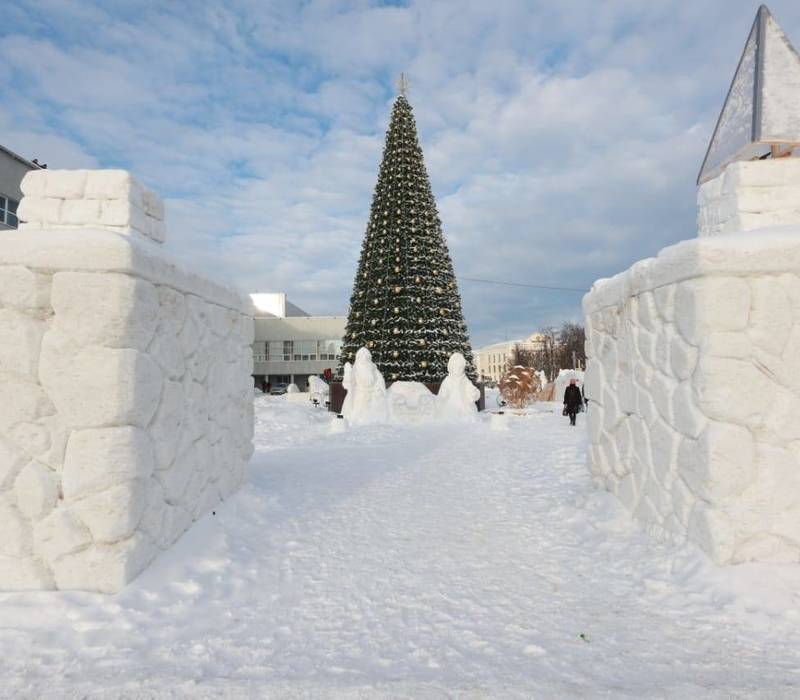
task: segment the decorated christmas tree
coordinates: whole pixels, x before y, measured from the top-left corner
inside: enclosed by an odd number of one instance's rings
[[[456,280],[418,140],[412,108],[406,98],[404,81],[401,77],[401,92],[394,104],[352,294],[340,365],[353,360],[358,349],[367,346],[375,363],[387,381],[440,382],[447,374],[447,362],[452,353],[461,352],[467,360],[467,375],[474,380],[475,371]]]

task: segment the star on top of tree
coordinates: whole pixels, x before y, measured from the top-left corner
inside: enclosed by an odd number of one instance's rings
[[[408,79],[407,79],[402,71],[397,83],[398,94],[403,97],[407,97],[407,93],[409,85]]]

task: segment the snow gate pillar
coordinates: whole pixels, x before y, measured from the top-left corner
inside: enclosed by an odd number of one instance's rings
[[[789,156],[793,144],[800,143],[800,60],[767,10],[761,7],[701,172],[698,199],[699,238],[679,243],[609,279],[598,281],[583,300],[587,337],[586,395],[589,399],[589,468],[600,484],[617,495],[650,533],[695,542],[720,565],[754,560],[800,562],[800,206],[800,159]],[[751,98],[752,114],[740,109]]]
[[[590,398],[588,420],[590,438],[589,467],[600,483],[618,496],[650,533],[693,540],[720,564],[754,560],[800,560],[800,379],[800,210],[792,224],[702,237],[672,246],[611,279],[598,281],[583,301],[587,335],[586,396]],[[736,163],[704,187],[726,188],[725,182],[750,183],[748,197],[773,201],[775,189],[784,191],[795,184],[800,209],[800,159]],[[715,206],[705,191],[700,191],[701,206]],[[782,185],[768,185],[780,178]]]
[[[0,236],[0,532],[0,590],[41,589],[75,589],[114,592],[120,590],[212,506],[239,488],[252,450],[252,318],[249,302],[237,292],[199,276],[160,249],[165,236],[163,203],[124,171],[38,171],[25,175],[19,215],[23,225]]]

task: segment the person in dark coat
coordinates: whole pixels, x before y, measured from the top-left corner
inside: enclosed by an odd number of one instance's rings
[[[575,379],[571,379],[568,387],[566,388],[563,401],[565,414],[569,416],[571,425],[576,425],[576,415],[581,409],[583,402],[582,396]]]

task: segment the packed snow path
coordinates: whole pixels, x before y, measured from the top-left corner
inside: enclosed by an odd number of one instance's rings
[[[249,485],[201,523],[117,597],[78,593],[0,594],[0,698],[400,697],[405,698],[614,697],[797,697],[800,692],[800,566],[754,565],[720,571],[709,565],[696,550],[659,544],[639,532],[612,496],[593,490],[585,465],[583,424],[574,429],[548,405],[527,416],[508,416],[509,432],[491,431],[487,421],[459,429],[370,427],[329,435],[330,415],[280,398],[257,398],[257,447]]]

